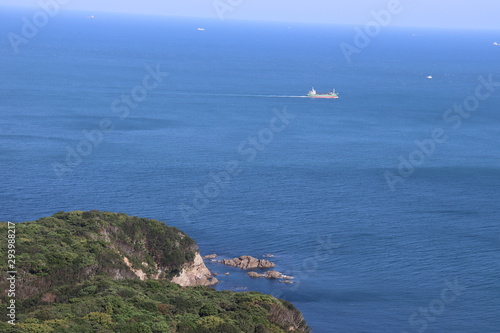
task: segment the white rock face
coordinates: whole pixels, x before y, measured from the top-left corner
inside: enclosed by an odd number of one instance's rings
[[[146,273],[139,269],[139,270],[133,268],[131,263],[127,257],[123,257],[123,260],[126,265],[143,281],[146,280]]]
[[[214,285],[219,282],[212,274],[207,267],[206,267],[200,254],[196,253],[193,263],[185,264],[180,274],[172,279],[172,282],[176,283],[183,287],[190,286],[209,286]]]

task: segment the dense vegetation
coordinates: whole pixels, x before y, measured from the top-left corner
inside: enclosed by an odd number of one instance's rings
[[[183,288],[168,281],[178,273],[184,264],[192,260],[197,250],[195,242],[179,230],[158,221],[105,212],[92,211],[88,212],[75,211],[70,213],[61,212],[34,222],[19,223],[16,227],[16,263],[18,274],[16,297],[17,323],[15,328],[5,322],[7,295],[2,294],[0,332],[58,333],[113,332],[135,333],[178,332],[305,332],[309,331],[300,313],[288,302],[255,292],[237,293],[227,291],[219,292],[207,287],[193,287]],[[141,282],[123,260],[124,255],[128,258],[133,268],[143,270],[149,278]],[[0,223],[0,232],[6,234],[6,223]],[[8,271],[4,259],[0,265],[3,271]],[[1,288],[6,289],[5,280],[0,283]],[[2,242],[2,254],[7,252]]]
[[[194,241],[176,228],[167,226],[162,222],[119,214],[95,211],[88,212],[77,211],[68,213],[61,212],[49,217],[33,222],[19,223],[16,228],[17,270],[22,284],[30,287],[19,291],[17,298],[36,296],[36,292],[43,293],[47,287],[60,284],[70,280],[76,282],[88,279],[98,274],[103,274],[113,278],[137,278],[136,274],[124,263],[124,256],[128,259],[133,268],[142,270],[151,277],[158,273],[158,267],[162,270],[161,278],[169,279],[179,273],[183,264],[193,259],[197,248]],[[0,267],[5,268],[6,262],[3,261]]]

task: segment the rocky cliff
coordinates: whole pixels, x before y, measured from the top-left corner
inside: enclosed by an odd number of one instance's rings
[[[183,286],[214,285],[217,281],[201,260],[196,243],[179,229],[165,225],[163,222],[107,212],[92,211],[88,212],[75,211],[67,213],[62,212],[36,221],[17,224],[16,231],[19,236],[16,243],[17,251],[20,255],[17,267],[20,283],[27,286],[19,291],[18,297],[27,298],[42,294],[51,286],[60,284],[67,280],[80,281],[102,275],[115,279],[162,279],[176,282]],[[2,288],[5,281],[0,281]]]
[[[171,281],[184,287],[185,286],[210,286],[216,284],[218,281],[212,274],[209,270],[205,265],[201,255],[197,253],[193,261],[194,262],[186,263],[182,269],[179,275],[173,277]]]

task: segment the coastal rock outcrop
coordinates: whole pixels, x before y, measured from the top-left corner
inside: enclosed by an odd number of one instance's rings
[[[283,278],[284,276],[283,274],[277,271],[267,271],[265,274],[265,276],[266,278],[275,279]]]
[[[262,259],[257,259],[253,257],[244,255],[246,256],[241,256],[237,258],[229,259],[224,259],[220,261],[222,264],[234,267],[238,267],[245,270],[249,269],[264,268],[271,268],[275,266],[275,264],[269,261]]]
[[[214,259],[218,257],[218,255],[216,254],[208,254],[210,255],[206,255],[201,258],[203,259]]]
[[[293,284],[294,282],[290,280],[279,280],[280,283]]]
[[[180,285],[184,287],[187,286],[209,286],[214,285],[219,282],[208,269],[205,265],[202,258],[198,252],[194,258],[193,262],[185,264],[181,272],[178,276],[173,277],[171,281]]]
[[[263,274],[258,273],[253,271],[252,272],[248,272],[247,275],[254,278],[259,278],[263,277],[271,279],[280,279],[289,280],[293,279],[293,277],[285,275],[280,272],[272,270],[270,271],[268,271]]]

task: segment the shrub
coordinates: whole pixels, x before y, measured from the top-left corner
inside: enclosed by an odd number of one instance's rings
[[[199,312],[199,315],[202,317],[216,315],[219,313],[218,309],[215,305],[211,304],[206,304],[202,306]]]
[[[101,326],[107,328],[109,328],[113,326],[112,316],[106,313],[96,312],[91,312],[82,318],[92,323],[94,327],[98,327]]]

